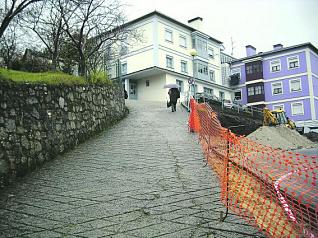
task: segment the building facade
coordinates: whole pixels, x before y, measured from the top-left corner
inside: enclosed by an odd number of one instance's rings
[[[310,43],[306,43],[289,47],[284,47],[280,44],[274,46],[272,51],[256,53],[256,48],[250,45],[246,46],[247,57],[238,60],[234,60],[231,64],[231,78],[240,78],[233,87],[235,98],[241,103],[249,106],[266,107],[272,110],[281,108],[284,109],[288,117],[295,121],[298,126],[318,126],[318,49]]]
[[[197,92],[204,92],[221,98],[230,99],[232,92],[228,85],[222,81],[220,56],[221,52],[222,42],[202,32],[201,27],[203,19],[198,17],[188,21],[188,25],[179,22],[159,12],[155,11],[125,24],[125,26],[142,33],[142,41],[129,45],[124,54],[120,56],[121,76],[126,90],[127,90],[129,99],[134,99],[152,101],[165,101],[168,95],[167,93],[168,89],[163,88],[165,84],[174,83],[179,84],[181,92],[181,100],[194,90]],[[112,77],[118,77],[115,67],[110,67],[109,71]],[[191,49],[196,49],[196,56],[190,54]],[[195,86],[188,83],[194,77]]]

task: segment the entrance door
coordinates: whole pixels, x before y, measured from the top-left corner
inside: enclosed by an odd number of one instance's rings
[[[130,82],[129,98],[130,99],[137,99],[137,84],[135,83]]]

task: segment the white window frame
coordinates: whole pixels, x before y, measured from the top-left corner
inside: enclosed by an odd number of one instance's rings
[[[281,70],[281,60],[280,59],[277,59],[270,61],[270,72],[275,72],[273,73],[277,72],[280,72]],[[279,64],[279,70],[275,71],[272,70],[274,66],[278,66]]]
[[[289,84],[290,92],[292,93],[297,92],[301,92],[302,90],[302,82],[301,78],[296,78],[298,79],[293,79],[289,80]],[[292,86],[292,81],[299,81],[300,85],[300,90],[295,91],[293,90],[292,89],[291,84]]]
[[[186,36],[182,35],[179,35],[179,46],[183,48],[187,48],[187,40]],[[183,42],[184,44],[185,45],[182,44]],[[184,39],[184,43],[183,41]]]
[[[295,102],[291,103],[291,111],[293,116],[304,115],[304,108],[303,101],[298,101],[300,102]],[[302,112],[300,113],[295,114],[294,109],[294,105],[296,104],[301,104],[302,108]]]
[[[209,58],[214,59],[215,54],[214,53],[214,49],[212,47],[208,47],[208,52]],[[213,54],[210,54],[210,50],[212,53]]]
[[[180,85],[179,86],[180,93],[184,92],[184,84],[183,80],[176,79],[176,84]]]
[[[183,60],[181,60],[180,65],[182,74],[183,73],[189,74],[188,73],[188,66],[187,61]],[[182,64],[186,65],[185,66],[185,71],[183,71]]]
[[[174,69],[174,67],[173,56],[167,55],[166,56],[166,68],[170,69]],[[168,65],[168,59],[171,59],[171,67],[169,66]]]
[[[237,101],[242,101],[242,89],[238,89],[240,90],[235,90],[234,93],[234,99]],[[241,94],[241,98],[240,99],[236,99],[235,96],[236,91],[237,92],[240,92]]]
[[[255,94],[255,90],[253,86],[251,87],[247,87],[247,96],[254,96]],[[252,94],[248,93],[251,92],[252,92]],[[253,91],[251,91],[251,90],[252,90]]]
[[[273,105],[272,106],[273,110],[279,110],[277,109],[276,108],[276,107],[280,107],[278,108],[284,110],[284,104],[275,104]]]
[[[128,71],[128,69],[127,62],[123,62],[121,65],[121,73],[122,75],[126,75]],[[124,70],[125,68],[125,72]]]
[[[203,92],[209,95],[213,96],[214,95],[214,91],[213,88],[205,87],[203,87]],[[205,92],[209,90],[211,93]]]
[[[213,69],[209,69],[209,80],[213,82],[215,82],[215,71]],[[212,79],[211,76],[211,75],[213,75]],[[213,74],[210,73],[213,72]]]
[[[165,41],[172,43],[173,43],[173,31],[169,29],[165,29]],[[168,39],[167,35],[168,37],[167,33],[170,34],[171,34],[171,39]]]
[[[283,90],[283,84],[280,80],[279,82],[276,82],[271,83],[271,87],[272,95],[282,95],[284,93]],[[278,93],[274,94],[274,90],[273,86],[274,84],[278,84],[279,83],[281,86],[281,93]]]
[[[256,85],[258,86],[254,86],[254,95],[260,95],[264,94],[264,90],[262,85]],[[257,88],[258,90],[260,87],[260,93],[258,93],[258,92]]]
[[[297,55],[293,56],[287,57],[287,60],[288,70],[296,69],[300,67],[300,64],[299,57],[300,56]],[[293,68],[290,67],[290,62],[292,58],[297,58],[298,66]]]

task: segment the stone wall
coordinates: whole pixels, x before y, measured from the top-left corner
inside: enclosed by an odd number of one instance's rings
[[[124,117],[126,112],[123,93],[121,86],[116,84],[100,86],[96,85],[78,86],[69,86],[61,85],[57,86],[47,85],[15,84],[0,82],[0,186],[9,178],[17,175],[21,175],[64,152],[74,147],[94,134],[103,130],[115,122]]]

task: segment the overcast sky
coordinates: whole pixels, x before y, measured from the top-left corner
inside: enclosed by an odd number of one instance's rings
[[[318,48],[318,0],[122,0],[126,5],[128,20],[132,20],[155,10],[156,10],[177,20],[184,23],[188,20],[199,16],[203,18],[204,32],[223,42],[226,49],[225,52],[231,55],[231,36],[234,42],[234,57],[245,57],[245,45],[250,44],[257,48],[257,52],[264,52],[272,49],[272,45],[280,43],[285,46],[289,46],[307,42],[310,42]]]

